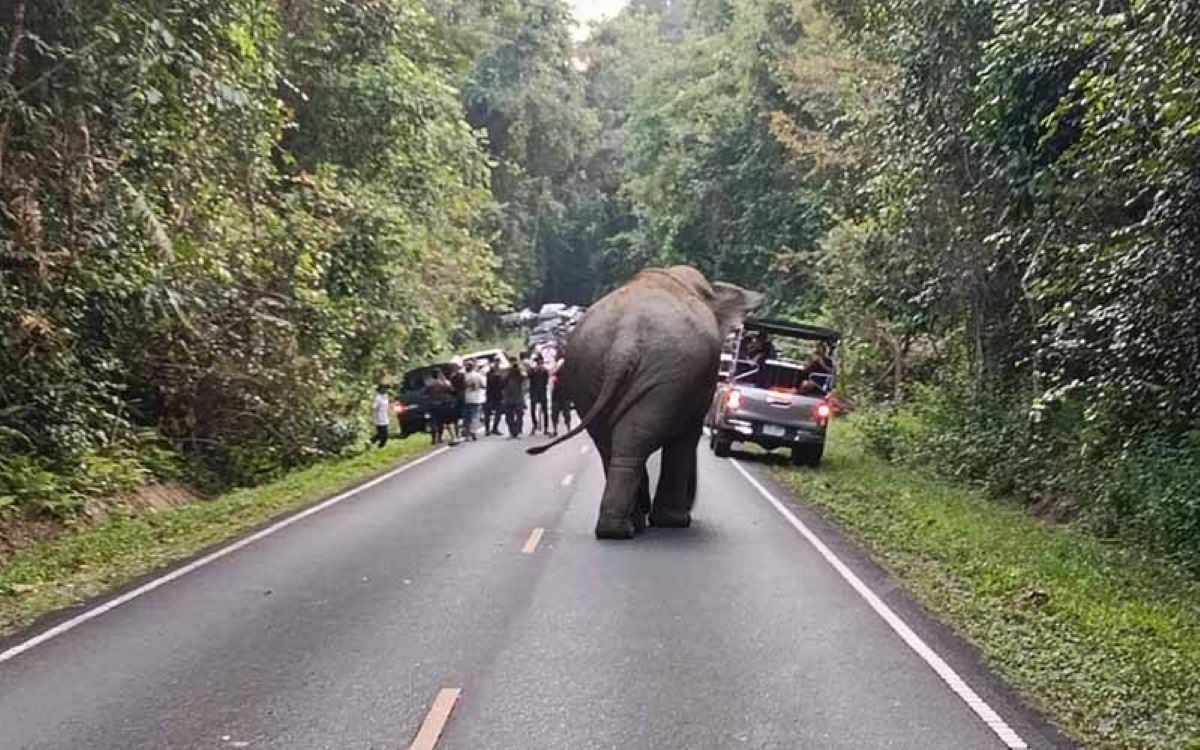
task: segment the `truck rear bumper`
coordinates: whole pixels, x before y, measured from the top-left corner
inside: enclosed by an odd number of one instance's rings
[[[769,449],[794,446],[800,444],[824,444],[826,428],[822,426],[790,425],[781,425],[752,420],[733,418],[726,418],[718,421],[714,429],[734,442],[750,442]]]

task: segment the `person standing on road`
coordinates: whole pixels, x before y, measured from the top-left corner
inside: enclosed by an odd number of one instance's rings
[[[453,430],[453,421],[455,411],[453,389],[443,371],[437,370],[426,383],[424,391],[424,396],[430,415],[430,430],[433,444],[441,444],[448,426]],[[452,432],[452,438],[457,433]]]
[[[473,441],[477,440],[480,414],[487,397],[487,384],[485,378],[477,370],[474,362],[468,362],[465,367],[464,386],[465,390],[464,403],[464,432],[466,439]]]
[[[387,444],[389,437],[389,428],[391,415],[390,406],[389,390],[386,384],[380,383],[377,387],[372,406],[372,413],[375,433],[370,442],[381,449]]]
[[[535,355],[533,359],[533,365],[528,374],[531,412],[532,430],[531,434],[535,434],[540,430],[549,435],[550,429],[548,407],[548,392],[550,373],[545,366],[541,355]]]
[[[464,437],[465,429],[462,425],[465,409],[465,395],[466,391],[465,376],[460,358],[453,357],[449,366],[449,381],[454,395],[454,412],[450,416],[448,424],[451,432],[451,445],[457,445]]]
[[[504,376],[500,368],[500,362],[498,357],[492,357],[486,379],[486,396],[484,412],[485,435],[500,434],[500,423],[504,413],[503,391],[504,387]]]
[[[520,438],[522,434],[527,384],[526,376],[518,360],[514,359],[505,375],[503,387],[503,397],[507,427],[510,438]]]
[[[560,351],[557,356],[557,360],[554,365],[551,376],[551,436],[556,437],[558,433],[558,428],[560,417],[564,420],[566,430],[571,431],[571,413],[574,408],[566,389],[562,387],[561,373],[565,364],[565,357]]]

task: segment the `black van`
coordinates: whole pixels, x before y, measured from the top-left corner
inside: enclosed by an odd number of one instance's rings
[[[447,371],[450,363],[441,363],[423,366],[406,372],[400,382],[397,415],[402,438],[415,433],[428,431],[429,414],[424,395],[424,383],[439,370]]]

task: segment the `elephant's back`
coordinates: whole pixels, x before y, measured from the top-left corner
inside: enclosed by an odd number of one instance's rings
[[[719,361],[720,341],[716,317],[706,303],[669,279],[640,277],[595,302],[576,326],[567,342],[567,362],[563,379],[580,409],[587,411],[600,393],[607,359],[628,358],[634,369],[626,375],[641,385],[658,382],[667,388],[678,388],[682,393],[711,378],[714,384]]]

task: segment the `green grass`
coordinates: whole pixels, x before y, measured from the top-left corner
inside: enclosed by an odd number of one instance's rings
[[[1089,748],[1200,748],[1200,585],[1185,574],[1127,548],[1107,544],[1073,528],[1051,526],[961,486],[955,486],[866,454],[852,420],[835,425],[825,463],[819,470],[776,468],[777,478],[863,543],[875,559],[894,573],[923,604],[980,647],[988,661],[1042,711]]]
[[[117,513],[101,526],[74,531],[16,554],[0,567],[0,633],[8,633],[30,623],[38,616],[100,594],[155,569],[221,541],[284,512],[332,494],[395,465],[401,459],[427,450],[430,444],[426,435],[415,435],[407,439],[392,441],[386,448],[320,463],[265,485],[234,491],[210,500],[152,513]]]

